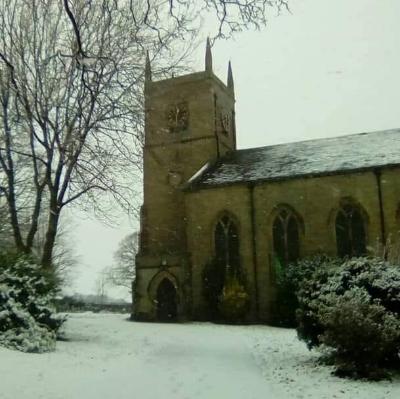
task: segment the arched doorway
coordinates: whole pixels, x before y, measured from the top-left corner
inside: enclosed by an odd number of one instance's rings
[[[177,293],[175,288],[172,282],[168,279],[164,278],[158,286],[157,291],[157,319],[162,322],[168,322],[175,321],[177,317]]]

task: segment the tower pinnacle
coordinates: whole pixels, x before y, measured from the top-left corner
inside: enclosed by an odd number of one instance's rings
[[[228,68],[227,81],[227,85],[228,89],[234,92],[234,83],[232,69],[231,65],[231,61],[229,61]]]
[[[206,48],[205,61],[205,70],[208,72],[212,72],[212,56],[210,40],[211,39],[207,38]]]
[[[150,60],[149,53],[147,50],[146,56],[145,73],[145,81],[151,81],[152,79],[151,65]]]

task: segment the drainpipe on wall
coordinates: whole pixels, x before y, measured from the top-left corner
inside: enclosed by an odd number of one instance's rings
[[[385,247],[386,240],[385,223],[385,219],[383,201],[382,193],[381,176],[381,170],[379,169],[374,169],[374,174],[376,178],[377,187],[378,193],[379,204],[380,218],[381,240],[381,244]],[[384,254],[386,260],[387,256],[386,250]]]
[[[250,205],[251,226],[252,230],[252,253],[253,257],[254,277],[255,295],[256,315],[256,319],[259,320],[259,294],[258,290],[257,259],[256,234],[255,206],[254,197],[254,185],[249,183]]]
[[[221,158],[220,157],[220,149],[218,133],[218,129],[217,110],[217,96],[218,95],[214,94],[214,133],[216,141],[216,145],[217,159]]]

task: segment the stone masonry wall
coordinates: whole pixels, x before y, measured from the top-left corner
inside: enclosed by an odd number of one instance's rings
[[[252,306],[249,320],[270,321],[275,292],[271,264],[273,250],[272,231],[274,213],[279,205],[287,205],[294,209],[303,222],[303,227],[300,231],[300,251],[302,257],[317,253],[336,254],[335,219],[341,200],[348,198],[361,206],[367,214],[366,226],[368,251],[372,254],[379,252],[382,233],[377,179],[373,170],[368,172],[262,183],[255,186],[253,191],[255,248],[253,245],[253,235],[251,205],[251,188],[245,184],[205,189],[195,192],[187,192],[185,200],[188,220],[187,229],[188,250],[192,269],[193,309],[195,316],[201,318],[204,311],[204,303],[201,292],[201,273],[204,266],[214,255],[213,232],[217,221],[222,212],[229,211],[237,221],[239,229],[241,261],[247,275],[252,299]],[[400,195],[400,168],[382,170],[381,179],[382,200],[384,207],[385,233],[386,239],[390,238],[393,247],[399,247],[400,217],[399,213]],[[255,251],[256,259],[252,258]]]

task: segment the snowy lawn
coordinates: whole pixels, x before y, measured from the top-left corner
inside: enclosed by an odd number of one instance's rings
[[[315,361],[317,355],[309,352],[297,339],[294,331],[263,326],[229,326],[193,323],[187,324],[165,324],[133,323],[126,320],[126,315],[81,313],[70,315],[66,327],[67,342],[58,342],[56,352],[45,354],[27,354],[0,348],[0,399],[123,399],[127,398],[154,399],[158,398],[191,399],[203,398],[212,399],[245,399],[318,398],[381,399],[400,398],[400,379],[375,383],[347,381],[331,376],[329,368],[317,365]]]

